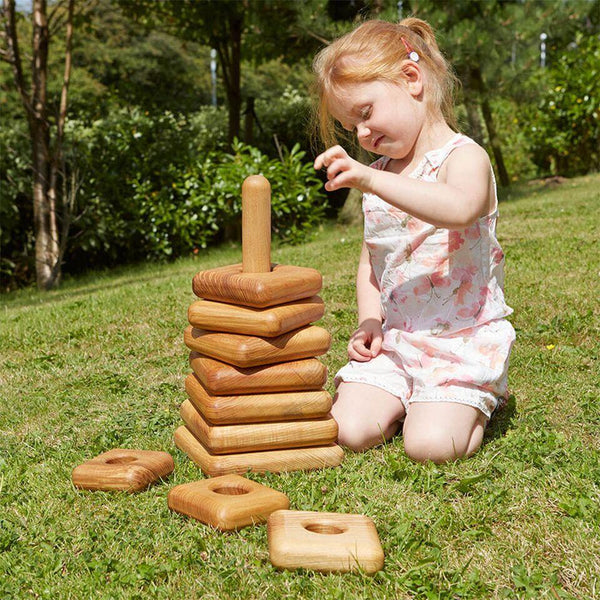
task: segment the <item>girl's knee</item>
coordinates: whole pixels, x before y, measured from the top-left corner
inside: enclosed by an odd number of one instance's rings
[[[338,425],[338,443],[354,451],[360,451],[381,444],[397,432],[399,428],[399,421],[404,415],[404,410],[400,401],[392,395],[377,388],[362,384],[342,384],[338,390],[331,412]]]
[[[353,451],[358,452],[382,443],[384,439],[380,432],[378,423],[369,423],[364,415],[342,411],[338,411],[332,410],[332,414],[338,425],[338,443]]]
[[[476,415],[476,419],[463,422],[453,422],[444,415],[440,418],[432,418],[430,413],[427,419],[420,418],[409,410],[409,416],[418,418],[407,418],[403,433],[405,453],[413,460],[419,462],[431,461],[440,464],[467,457],[475,453],[481,446],[485,424],[483,416]],[[427,408],[429,412],[433,406]]]
[[[347,419],[343,420],[338,420],[338,443],[355,452],[359,452],[375,445],[369,433],[365,428],[364,423],[354,419]]]
[[[447,432],[440,429],[436,431],[430,429],[425,432],[419,432],[409,431],[404,433],[404,445],[405,451],[408,457],[417,462],[424,462],[431,461],[437,464],[441,464],[462,458],[467,455],[467,446],[463,440],[457,439]]]

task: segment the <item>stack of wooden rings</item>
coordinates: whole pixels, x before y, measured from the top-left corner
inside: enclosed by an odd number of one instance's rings
[[[193,279],[193,291],[200,299],[192,303],[188,312],[190,326],[185,330],[184,341],[191,351],[190,362],[192,370],[184,383],[189,398],[183,402],[180,412],[185,425],[175,431],[175,442],[209,477],[233,473],[305,470],[339,465],[343,457],[342,449],[334,443],[337,437],[337,424],[330,415],[332,398],[324,389],[328,370],[316,357],[327,353],[332,339],[327,331],[312,324],[324,315],[324,303],[317,295],[322,285],[321,275],[316,269],[271,264],[270,184],[263,176],[250,176],[244,182],[242,188],[242,263],[199,272]]]

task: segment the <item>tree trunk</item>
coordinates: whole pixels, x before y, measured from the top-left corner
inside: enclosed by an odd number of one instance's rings
[[[470,80],[477,91],[480,99],[482,112],[487,131],[490,144],[497,168],[500,185],[507,188],[510,184],[510,179],[506,169],[499,139],[496,130],[486,88],[481,71],[477,66],[470,70]]]
[[[30,120],[30,131],[32,143],[33,187],[36,277],[38,288],[48,290],[55,286],[57,282],[54,272],[59,252],[58,230],[56,219],[56,211],[48,194],[50,174],[49,126],[47,116],[47,85],[48,33],[46,0],[33,0],[32,87],[32,116]]]
[[[469,136],[480,145],[484,147],[484,140],[481,120],[480,118],[478,104],[472,100],[468,94],[465,97],[464,103],[466,110],[469,127]]]
[[[66,170],[63,155],[63,149],[64,129],[66,121],[69,88],[72,64],[72,47],[74,0],[69,0],[66,27],[66,43],[64,73],[56,131],[56,137],[54,150],[52,154],[50,172],[50,181],[48,191],[48,196],[51,214],[54,215],[52,235],[58,246],[56,259],[52,267],[52,273],[53,287],[60,283],[62,275],[62,262],[66,249],[74,202],[74,197],[69,199],[63,194],[62,226],[60,233],[57,228],[58,213],[57,208],[57,191],[59,168],[62,172],[63,182],[66,175]]]
[[[506,187],[510,186],[510,179],[505,165],[501,148],[494,124],[491,108],[487,99],[483,97],[481,106],[483,115],[491,145],[498,171],[499,181],[501,186]]]
[[[22,66],[16,23],[15,0],[4,0],[3,11],[8,62],[12,65],[15,84],[21,99],[28,122],[32,157],[33,211],[35,243],[35,268],[38,288],[45,290],[53,288],[60,282],[62,270],[62,259],[65,251],[74,198],[67,199],[63,197],[63,215],[62,230],[58,226],[58,190],[59,168],[64,172],[62,147],[67,108],[67,96],[71,73],[74,0],[69,0],[66,22],[66,39],[65,68],[57,124],[57,131],[54,148],[50,144],[50,128],[48,118],[47,84],[49,40],[49,23],[46,0],[34,0],[32,8],[32,40],[31,93],[27,92]],[[50,20],[60,6],[56,4]],[[73,186],[72,194],[76,194],[76,186]]]
[[[216,49],[221,67],[227,100],[228,110],[228,140],[230,144],[235,137],[239,138],[240,131],[241,95],[241,43],[244,15],[235,13],[229,16],[227,25],[228,29],[228,40],[216,35],[211,42]]]
[[[240,132],[240,117],[242,101],[241,94],[241,43],[243,19],[233,14],[229,21],[230,37],[231,46],[230,85],[227,91],[228,101],[228,123],[229,127],[228,132],[228,140],[231,144],[234,138],[239,138]]]
[[[255,110],[255,101],[253,97],[248,97],[246,100],[246,107],[244,113],[244,142],[249,145],[252,145],[253,141],[253,130]]]

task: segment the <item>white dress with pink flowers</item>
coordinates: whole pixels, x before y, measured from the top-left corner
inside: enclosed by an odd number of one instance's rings
[[[382,353],[368,362],[351,361],[337,373],[336,381],[367,383],[382,388],[399,397],[408,411],[411,402],[451,401],[470,405],[479,409],[489,418],[498,404],[506,399],[508,359],[515,337],[513,326],[505,319],[512,311],[505,303],[503,291],[503,272],[504,256],[495,234],[498,209],[462,230],[451,230],[439,228],[411,216],[372,194],[364,194],[365,240],[370,253],[372,267],[381,291],[384,339]],[[441,148],[428,153],[410,177],[434,183],[444,161],[455,148],[475,142],[465,136],[457,134]],[[383,157],[373,164],[374,168],[384,169],[390,159]]]

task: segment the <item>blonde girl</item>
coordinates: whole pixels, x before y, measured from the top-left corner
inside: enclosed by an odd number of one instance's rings
[[[364,238],[357,276],[358,326],[348,344],[349,363],[336,374],[337,391],[332,413],[339,425],[339,442],[357,451],[379,444],[402,429],[405,451],[413,460],[443,462],[473,454],[481,445],[484,429],[492,414],[506,400],[508,359],[515,336],[507,317],[512,311],[505,303],[503,291],[503,254],[495,235],[497,204],[494,176],[487,153],[469,138],[457,132],[453,115],[453,74],[440,52],[430,25],[412,17],[397,24],[369,20],[322,50],[314,61],[319,99],[320,130],[327,149],[315,159],[314,168],[327,170],[326,189],[357,188],[363,192]],[[334,145],[336,123],[355,134],[362,148],[381,157],[368,167],[354,159],[339,145]]]

